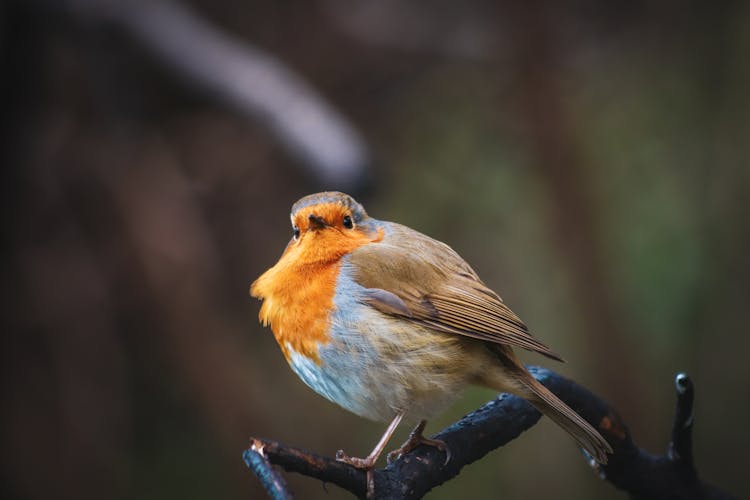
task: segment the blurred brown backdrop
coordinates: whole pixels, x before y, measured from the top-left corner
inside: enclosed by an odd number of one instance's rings
[[[744,472],[750,441],[743,423],[750,421],[747,309],[750,273],[750,8],[744,2],[577,2],[529,7],[520,2],[377,2],[320,0],[312,2],[189,2],[191,12],[223,33],[267,51],[303,77],[358,130],[374,156],[355,182],[322,181],[268,124],[268,115],[247,116],[208,86],[189,79],[128,26],[96,9],[112,5],[88,0],[63,2],[18,0],[0,5],[2,69],[2,171],[4,299],[2,449],[5,498],[262,498],[264,494],[239,459],[250,435],[270,437],[322,453],[367,453],[383,427],[344,412],[310,391],[289,371],[270,333],[256,323],[258,306],[247,294],[249,283],[276,260],[289,237],[288,209],[299,196],[324,189],[352,188],[373,216],[405,223],[453,245],[549,345],[569,361],[559,366],[528,356],[581,382],[617,406],[641,445],[662,453],[668,438],[674,401],[672,378],[677,371],[689,372],[697,386],[695,453],[701,476],[744,498],[750,495]],[[428,497],[517,498],[623,498],[588,470],[568,437],[544,421]],[[298,498],[345,498],[336,487],[289,475]],[[429,428],[436,430],[493,396],[474,389]]]

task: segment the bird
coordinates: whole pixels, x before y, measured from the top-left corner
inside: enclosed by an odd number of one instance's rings
[[[457,399],[466,387],[474,385],[521,396],[568,433],[597,462],[605,465],[612,448],[597,430],[532,376],[515,355],[513,348],[522,348],[561,362],[562,358],[531,334],[525,324],[450,246],[406,226],[370,217],[360,203],[345,193],[330,191],[307,195],[293,204],[291,211],[292,236],[278,262],[253,282],[249,294],[262,301],[259,313],[260,322],[271,329],[289,366],[308,387],[352,413],[371,420],[390,424],[370,454],[363,458],[351,456],[339,449],[336,459],[370,473],[402,420],[417,424],[405,443],[388,455],[389,461],[424,443],[444,451],[447,463],[451,454],[444,442],[423,436],[426,421]]]

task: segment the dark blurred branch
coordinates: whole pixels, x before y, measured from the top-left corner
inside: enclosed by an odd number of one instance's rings
[[[354,127],[299,75],[274,56],[244,41],[231,37],[190,10],[180,2],[171,0],[67,0],[65,4],[70,12],[82,21],[99,23],[106,22],[116,26],[171,68],[183,79],[221,99],[234,110],[249,116],[266,127],[291,155],[308,168],[319,185],[357,192],[366,181],[370,158],[365,142]]]
[[[264,454],[264,449],[265,445],[258,440],[254,440],[250,448],[243,453],[243,458],[246,464],[256,475],[269,495],[274,500],[285,500],[293,498],[289,491],[284,479],[273,467]]]
[[[676,460],[680,460],[688,467],[693,468],[692,441],[693,411],[694,390],[692,382],[686,374],[680,372],[675,379],[675,387],[678,394],[678,398],[672,435],[672,439],[668,452],[670,457]]]
[[[683,374],[676,376],[677,409],[669,452],[663,456],[654,456],[639,448],[615,410],[597,396],[581,386],[547,369],[530,367],[532,374],[601,432],[615,451],[606,466],[600,466],[589,460],[601,477],[637,499],[667,498],[676,499],[728,499],[733,497],[700,480],[692,464],[691,441],[693,389],[689,378]],[[521,398],[502,393],[497,399],[491,401],[434,436],[445,442],[451,450],[452,460],[443,467],[444,457],[440,451],[432,447],[421,446],[382,469],[375,470],[375,491],[377,498],[420,499],[425,493],[458,475],[462,467],[480,459],[489,452],[506,444],[534,425],[540,418],[539,412]],[[360,497],[365,495],[365,473],[340,463],[332,458],[322,457],[269,440],[253,439],[253,449],[260,450],[267,460],[288,470],[336,484]],[[277,493],[265,486],[273,498]],[[258,468],[247,463],[257,475]]]

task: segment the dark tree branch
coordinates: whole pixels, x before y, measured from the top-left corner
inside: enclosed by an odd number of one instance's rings
[[[360,496],[364,496],[365,490],[366,473],[328,457],[321,456],[302,450],[286,446],[276,441],[252,438],[252,447],[243,453],[243,457],[247,466],[257,474],[258,469],[255,463],[249,461],[248,452],[261,455],[267,463],[272,463],[280,466],[289,472],[295,472],[327,482],[333,483]],[[274,493],[268,487],[266,482],[262,480],[263,485],[273,498]]]
[[[613,447],[614,453],[606,466],[600,466],[588,457],[589,464],[597,470],[599,476],[637,499],[728,499],[732,496],[700,480],[693,465],[691,445],[693,389],[691,380],[684,374],[676,376],[677,410],[668,454],[656,457],[638,448],[617,412],[597,396],[578,384],[549,370],[537,367],[528,367],[535,377],[600,431]],[[540,413],[520,397],[502,394],[434,436],[447,444],[452,454],[451,462],[444,466],[444,455],[436,448],[421,446],[375,473],[375,491],[378,498],[410,499],[422,497],[425,493],[458,475],[462,468],[516,438],[540,419]],[[316,455],[269,440],[253,439],[253,446],[270,462],[291,471],[336,484],[360,497],[366,494],[366,478],[364,473],[330,458]],[[268,474],[248,461],[248,449],[245,453],[245,461],[256,474]],[[275,490],[269,489],[268,482],[261,476],[262,482],[273,498],[280,498]]]
[[[686,467],[693,468],[692,442],[693,410],[694,391],[692,382],[686,374],[680,372],[675,379],[675,387],[678,395],[678,399],[676,407],[675,420],[673,425],[672,438],[668,452],[669,456],[675,461],[682,461]]]
[[[246,464],[256,475],[269,495],[274,500],[291,500],[293,497],[289,491],[285,479],[274,468],[264,454],[264,444],[257,440],[253,440],[251,447],[243,452],[243,458]]]

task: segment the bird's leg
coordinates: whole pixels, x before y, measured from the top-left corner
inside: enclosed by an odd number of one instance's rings
[[[401,421],[404,415],[404,411],[399,411],[391,422],[383,435],[370,454],[365,458],[360,458],[348,456],[343,450],[339,450],[336,455],[336,460],[350,465],[360,469],[371,469],[374,465],[397,427]]]
[[[347,455],[343,450],[338,450],[336,454],[336,460],[360,469],[365,469],[367,474],[366,480],[367,498],[369,499],[374,498],[374,473],[373,475],[374,466],[403,417],[405,412],[403,410],[398,412],[370,454],[365,458],[352,457]]]
[[[403,443],[401,447],[389,453],[387,457],[389,463],[396,459],[402,455],[408,453],[421,444],[432,446],[442,451],[446,454],[445,465],[450,461],[451,454],[449,449],[444,441],[428,438],[423,436],[423,432],[427,422],[426,420],[422,420],[411,432],[406,442]]]

